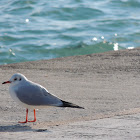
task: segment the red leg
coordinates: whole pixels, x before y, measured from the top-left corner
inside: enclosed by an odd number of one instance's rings
[[[36,112],[34,108],[34,120],[30,121],[27,122],[36,122]]]
[[[28,121],[28,109],[26,109],[26,120],[23,122],[18,122],[21,123],[27,123]]]

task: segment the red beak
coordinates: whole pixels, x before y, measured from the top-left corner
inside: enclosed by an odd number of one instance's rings
[[[10,82],[12,81],[7,81],[5,82],[1,83],[3,84],[12,83]]]

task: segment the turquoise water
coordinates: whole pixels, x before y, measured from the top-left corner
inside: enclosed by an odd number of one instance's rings
[[[32,0],[0,0],[0,64],[4,64],[45,59],[49,59],[59,57],[86,54],[104,52],[112,50],[116,50],[126,48],[131,48],[140,47],[140,0],[73,0],[38,0],[40,1]]]

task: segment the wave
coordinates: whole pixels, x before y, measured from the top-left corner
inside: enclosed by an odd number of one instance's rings
[[[123,49],[125,48],[121,47],[116,43],[113,44],[108,42],[100,42],[93,44],[88,45],[88,44],[81,42],[76,44],[75,44],[61,48],[53,47],[55,48],[49,47],[48,47],[49,45],[48,44],[44,45],[46,44],[40,45],[42,46],[31,44],[33,45],[24,45],[20,50],[17,46],[15,49],[11,49],[11,47],[8,51],[4,50],[0,53],[1,55],[0,60],[0,64],[7,63],[21,62],[37,60],[42,59],[48,59],[62,57],[78,55],[83,55],[95,53],[99,53],[104,52],[118,50]]]

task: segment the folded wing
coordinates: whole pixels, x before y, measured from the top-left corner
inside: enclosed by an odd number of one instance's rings
[[[15,91],[16,94],[20,101],[26,104],[36,106],[62,106],[62,104],[63,104],[61,100],[55,96],[49,93],[46,89],[39,85],[35,84],[31,84],[29,85],[21,86],[16,90]]]

